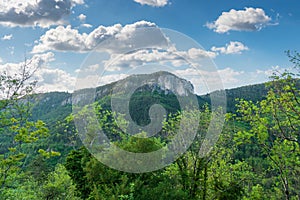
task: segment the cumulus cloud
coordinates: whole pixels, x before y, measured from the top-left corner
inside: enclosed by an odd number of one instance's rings
[[[47,66],[50,62],[54,61],[54,54],[50,52],[43,54],[37,54],[35,55],[31,58],[25,61],[17,63],[5,63],[0,65],[0,72],[4,72],[4,71],[9,75],[19,74],[21,68],[25,65],[27,66],[28,70],[33,70]]]
[[[206,51],[202,49],[191,48],[186,51],[180,51],[170,48],[166,50],[156,49],[144,49],[128,53],[129,54],[112,54],[110,59],[105,62],[105,66],[106,70],[111,71],[119,71],[125,68],[135,68],[139,66],[146,65],[153,63],[157,63],[163,65],[168,64],[168,63],[175,67],[179,67],[183,65],[188,65],[192,64],[194,65],[198,65],[198,61],[205,59],[211,59],[215,57],[217,53],[209,51]]]
[[[82,22],[84,22],[86,19],[86,15],[82,14],[80,14],[77,18]]]
[[[74,89],[76,78],[69,73],[61,69],[56,69],[50,68],[46,67],[48,68],[42,68],[35,73],[34,77],[37,81],[37,88],[38,92],[62,91],[67,92],[65,91],[72,92]]]
[[[124,53],[132,49],[137,49],[141,47],[152,46],[150,47],[161,46],[166,45],[167,40],[161,32],[154,23],[149,22],[145,21],[140,21],[135,23],[123,26],[120,24],[116,24],[112,26],[100,26],[98,27],[88,34],[86,33],[79,33],[78,30],[71,28],[71,26],[63,27],[65,26],[59,26],[54,29],[51,29],[42,36],[40,38],[37,45],[33,47],[32,53],[39,53],[51,50],[60,51],[89,52],[88,51],[94,50],[112,53]]]
[[[213,29],[215,32],[220,33],[225,33],[231,31],[231,30],[236,31],[257,31],[266,26],[270,24],[271,19],[270,17],[266,15],[264,10],[260,8],[253,8],[249,7],[251,8],[245,8],[245,10],[238,10],[232,9],[228,12],[224,12],[219,16],[217,20],[211,23],[207,23],[206,25],[209,29]]]
[[[11,40],[13,37],[13,35],[12,34],[6,35],[5,35],[0,39],[4,41],[5,40]]]
[[[210,51],[206,51],[202,49],[194,48],[192,48],[187,51],[183,51],[179,52],[178,53],[184,57],[191,60],[196,60],[204,58],[212,58],[212,59],[216,57],[216,53]]]
[[[64,23],[64,18],[70,14],[73,7],[79,4],[84,4],[84,0],[2,0],[0,7],[0,25],[15,27],[16,26],[33,26],[48,27],[52,25],[55,25]]]
[[[92,28],[93,26],[93,25],[85,23],[84,23],[80,25],[81,27],[88,28]]]
[[[50,63],[54,61],[54,54],[50,52],[42,54],[37,54],[33,56],[25,62],[25,61],[17,63],[8,63],[0,64],[0,73],[6,72],[8,75],[17,76],[22,72],[20,71],[24,65],[26,65],[28,70],[34,73],[31,80],[37,80],[37,86],[36,91],[39,92],[62,91],[72,91],[74,88],[76,78],[65,71],[61,69],[50,68]]]
[[[230,41],[230,42],[228,45],[227,43],[225,47],[216,47],[214,46],[210,49],[215,52],[220,52],[222,54],[241,54],[243,50],[244,51],[249,50],[249,48],[242,43],[237,41]]]
[[[142,5],[146,5],[154,7],[163,7],[167,5],[168,4],[168,0],[133,0],[136,2]]]
[[[32,52],[35,53],[41,53],[49,50],[64,51],[83,51],[87,48],[85,42],[87,35],[88,34],[80,34],[77,29],[72,29],[71,26],[63,27],[64,26],[59,26],[54,29],[52,29],[48,30],[45,34],[40,37],[40,43],[34,47]]]
[[[149,49],[143,49],[138,51],[132,52],[128,54],[112,54],[110,59],[106,61],[105,62],[105,66],[106,70],[111,71],[118,71],[125,68],[135,68],[142,65],[153,63],[160,63],[162,64],[166,62],[173,62],[180,59],[181,58],[177,55],[171,53],[171,52]]]
[[[217,54],[211,51],[206,51],[202,49],[193,48],[182,51],[177,50],[174,45],[169,40],[154,23],[144,21],[141,21],[123,26],[120,24],[116,24],[112,26],[100,26],[89,33],[81,33],[70,26],[59,26],[46,32],[39,40],[33,48],[32,53],[39,53],[49,51],[69,51],[86,53],[93,50],[101,52],[105,52],[110,55],[110,59],[106,61],[105,66],[111,65],[109,70],[115,71],[125,67],[132,67],[142,65],[151,62],[155,62],[163,64],[169,62],[176,66],[186,63],[183,59],[193,60],[193,61],[205,58],[215,58]]]

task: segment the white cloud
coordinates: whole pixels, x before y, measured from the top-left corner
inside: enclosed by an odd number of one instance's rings
[[[40,38],[37,45],[33,48],[32,53],[40,53],[51,50],[59,51],[63,51],[86,52],[92,50],[98,46],[97,51],[102,51],[112,53],[120,52],[125,53],[126,51],[141,47],[150,46],[161,46],[168,42],[164,36],[154,23],[149,22],[145,21],[140,21],[135,23],[123,26],[120,24],[116,24],[112,26],[100,26],[95,29],[89,34],[85,33],[79,33],[77,29],[72,29],[71,26],[63,27],[65,26],[59,26],[54,29],[50,29],[42,36]],[[100,47],[97,45],[101,43]]]
[[[77,29],[72,29],[71,26],[63,27],[64,26],[59,26],[54,29],[51,29],[46,32],[45,35],[41,36],[39,44],[35,46],[34,47],[32,52],[35,53],[41,53],[49,50],[64,51],[82,51],[86,49],[87,48],[85,43],[86,37],[87,39],[87,34],[80,34]]]
[[[283,68],[277,65],[278,66],[273,66],[268,69],[264,70],[256,70],[256,74],[261,75],[267,76],[268,77],[272,76],[276,74],[277,75],[282,74],[287,71],[292,73],[297,74],[297,69],[293,68],[294,67],[287,68]]]
[[[233,86],[234,84],[238,84],[240,76],[244,74],[244,72],[242,71],[235,71],[234,69],[227,67],[228,68],[217,70],[209,70],[202,68],[190,68],[182,70],[177,70],[176,69],[175,74],[187,80],[191,81],[194,87],[195,93],[199,94],[203,94],[210,93],[210,92],[222,89]]]
[[[201,49],[192,48],[186,51],[178,51],[171,48],[167,50],[155,49],[144,49],[129,53],[130,54],[112,54],[110,59],[105,62],[105,66],[106,70],[111,71],[119,71],[125,68],[135,68],[139,66],[146,65],[153,63],[159,63],[160,65],[164,65],[169,63],[170,65],[175,67],[179,67],[183,65],[188,65],[192,64],[198,66],[201,61],[214,58],[216,55],[216,53],[210,51],[206,51]]]
[[[93,26],[93,25],[85,23],[83,24],[82,24],[79,26],[86,28],[92,28]]]
[[[53,61],[54,61],[54,54],[50,52],[43,54],[37,54],[35,55],[31,58],[25,61],[17,63],[5,63],[0,65],[0,72],[4,72],[4,71],[9,75],[19,74],[22,67],[22,66],[27,65],[28,69],[28,70],[32,70],[48,66],[49,63]]]
[[[3,63],[3,60],[0,56],[0,63]]]
[[[11,40],[13,37],[13,35],[11,34],[7,35],[5,35],[0,39],[3,40]]]
[[[79,4],[84,4],[84,0],[2,0],[0,7],[0,24],[5,26],[9,26],[13,27],[18,26],[39,26],[44,28],[50,26],[64,23],[64,19],[70,14],[73,7]]]
[[[108,70],[114,71],[126,67],[133,67],[149,63],[150,62],[157,62],[163,64],[168,62],[173,64],[175,66],[179,66],[185,63],[184,59],[193,60],[193,61],[205,58],[215,58],[217,54],[215,52],[202,50],[203,49],[192,48],[185,51],[178,51],[175,47],[154,23],[144,21],[140,21],[135,23],[123,26],[119,24],[116,24],[112,26],[100,26],[89,33],[79,33],[79,31],[68,26],[67,27],[59,26],[46,32],[39,40],[33,48],[32,53],[39,53],[47,51],[69,51],[86,53],[92,50],[109,53],[110,59],[106,61],[105,66],[111,65]],[[114,61],[113,68],[110,63]]]
[[[93,64],[91,65],[90,65],[84,68],[76,69],[75,72],[76,73],[80,75],[80,73],[89,73],[96,74],[99,72],[97,71],[101,69],[101,66],[98,64]]]
[[[136,2],[142,5],[148,5],[154,7],[163,7],[167,5],[168,4],[168,0],[133,0]]]
[[[34,77],[37,81],[37,91],[40,92],[61,91],[67,92],[72,92],[74,89],[76,78],[65,71],[61,69],[46,68],[42,68],[36,72],[34,76]]]
[[[139,66],[151,63],[158,63],[171,62],[180,59],[179,56],[166,51],[152,50],[143,49],[138,51],[132,52],[128,54],[112,54],[110,59],[105,62],[105,64],[106,70],[111,71],[118,71],[122,69],[130,67],[131,68],[135,68]]]
[[[239,82],[238,76],[240,76],[244,74],[246,72],[242,71],[236,71],[233,69],[228,67],[224,69],[222,69],[217,71],[221,78],[223,83],[225,86],[231,84],[235,84]]]
[[[243,50],[244,51],[249,50],[249,48],[242,43],[237,41],[230,41],[230,42],[228,45],[227,43],[225,47],[216,47],[214,46],[210,49],[215,52],[220,52],[222,54],[241,54]]]
[[[82,22],[84,22],[86,19],[86,15],[82,14],[80,14],[77,18]]]
[[[212,58],[212,59],[216,57],[216,53],[210,51],[206,51],[202,49],[192,48],[190,49],[188,51],[184,52],[180,52],[178,53],[182,55],[182,56],[187,58],[188,59],[192,60],[196,60],[204,58]]]
[[[84,4],[84,0],[71,0],[72,4],[72,5],[76,5],[76,4],[80,5]]]
[[[219,16],[217,20],[211,23],[207,23],[206,25],[209,29],[213,29],[215,32],[220,33],[224,33],[228,32],[232,30],[237,31],[257,31],[259,30],[270,23],[271,19],[270,17],[266,15],[264,10],[260,8],[253,8],[249,7],[251,8],[245,8],[245,10],[238,10],[232,9],[228,12],[223,12],[221,16]]]
[[[50,68],[50,63],[55,60],[54,58],[54,54],[50,52],[43,54],[37,54],[32,57],[25,62],[25,61],[17,63],[10,63],[0,64],[0,73],[6,72],[9,75],[15,76],[20,76],[21,71],[20,71],[25,64],[27,65],[27,69],[31,72],[35,72],[32,77],[32,80],[37,80],[37,85],[36,92],[64,91],[73,91],[75,83],[76,78],[71,75],[65,71],[61,69]],[[1,92],[0,95],[1,98]]]

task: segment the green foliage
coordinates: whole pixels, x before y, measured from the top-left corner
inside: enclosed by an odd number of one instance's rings
[[[263,156],[267,158],[267,169],[272,175],[272,180],[281,184],[270,186],[272,190],[277,193],[277,197],[288,199],[299,196],[300,186],[299,178],[295,178],[295,175],[300,173],[300,167],[299,157],[300,153],[299,144],[300,134],[299,130],[300,126],[300,91],[298,86],[299,82],[298,78],[299,74],[295,74],[286,71],[285,73],[279,74],[274,73],[272,77],[273,80],[268,84],[269,90],[266,99],[255,104],[250,101],[241,100],[238,106],[238,112],[242,115],[236,120],[244,121],[251,125],[249,129],[238,133],[235,138],[239,145],[246,142],[259,147]],[[299,54],[293,55],[289,54],[291,60],[298,64]],[[300,66],[296,65],[295,67],[299,72]],[[278,189],[283,191],[278,195]]]
[[[129,112],[134,122],[139,125],[144,126],[150,123],[149,111],[151,106],[155,104],[159,104],[163,106],[166,110],[168,115],[169,114],[174,114],[181,109],[178,101],[175,95],[173,94],[168,94],[160,93],[156,91],[152,92],[153,91],[138,91],[140,92],[136,92],[131,96],[129,106]]]
[[[76,186],[74,185],[72,180],[67,171],[63,165],[57,165],[55,171],[50,173],[48,177],[48,179],[42,188],[42,197],[43,199],[52,200],[75,200],[80,198],[76,196]]]
[[[2,192],[1,197],[0,199],[11,200],[39,200],[41,199],[42,191],[40,190],[40,186],[38,182],[34,182],[36,181],[31,177],[28,176],[24,177],[24,174],[18,174],[19,177],[15,177],[15,179],[20,179],[21,176],[23,178],[22,181],[23,182],[19,182],[15,183],[14,187],[7,188]]]
[[[6,73],[1,74],[0,79],[0,86],[1,90],[0,95],[0,139],[6,139],[0,153],[0,197],[4,196],[7,199],[21,199],[22,194],[28,194],[23,199],[29,199],[34,192],[29,188],[33,188],[35,184],[28,184],[28,186],[24,186],[20,183],[23,181],[25,175],[24,170],[26,167],[27,161],[29,156],[34,153],[31,148],[35,142],[42,138],[48,137],[48,130],[44,122],[40,120],[34,121],[30,121],[31,96],[34,90],[35,81],[29,81],[36,69],[31,69],[28,63],[25,62],[24,66],[21,67],[19,74],[9,75]]]
[[[70,176],[76,185],[77,191],[79,191],[80,196],[84,199],[88,198],[92,188],[89,185],[87,180],[86,173],[84,170],[86,163],[91,157],[89,153],[86,149],[82,147],[81,149],[71,151],[67,157],[66,160],[65,166],[68,171]]]

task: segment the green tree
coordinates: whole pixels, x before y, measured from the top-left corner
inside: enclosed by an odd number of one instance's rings
[[[86,176],[86,172],[84,170],[85,167],[87,162],[91,159],[91,156],[87,149],[83,147],[79,148],[81,149],[76,150],[72,150],[67,157],[66,160],[65,166],[70,176],[76,185],[77,190],[79,193],[82,199],[87,199],[89,196],[92,188],[90,186]]]
[[[80,199],[76,194],[76,187],[64,166],[60,164],[59,163],[56,167],[55,171],[50,173],[46,182],[43,186],[42,189],[42,198],[48,200],[75,200]]]
[[[300,67],[299,63],[300,55],[296,53],[287,52],[291,62],[295,64],[293,71],[297,72],[286,71],[282,73],[277,72],[271,77],[272,81],[268,83],[269,91],[265,100],[255,103],[250,101],[240,100],[238,107],[238,114],[237,120],[249,123],[250,129],[238,132],[235,139],[237,143],[242,144],[246,142],[254,145],[258,145],[262,154],[261,156],[266,158],[268,162],[268,173],[265,179],[270,179],[274,183],[271,189],[277,194],[276,198],[294,199],[299,198],[300,184],[299,180],[300,168],[300,150],[299,146],[300,130],[300,101],[299,78]],[[268,187],[266,185],[262,187]]]
[[[172,139],[178,132],[180,126],[184,128],[183,132],[187,135],[191,135],[195,131],[197,132],[194,140],[192,144],[188,149],[187,152],[176,160],[174,165],[170,166],[173,170],[176,170],[176,175],[173,177],[177,179],[181,189],[187,193],[189,199],[194,199],[205,198],[206,192],[207,171],[208,163],[208,157],[200,157],[199,152],[200,148],[205,136],[210,120],[212,116],[212,113],[209,109],[208,105],[205,105],[200,113],[198,110],[190,111],[185,115],[189,117],[182,118],[182,113],[178,113],[174,115],[171,115],[164,125],[163,130],[163,135],[167,136],[168,140]],[[191,124],[196,124],[194,123],[199,120],[199,127],[191,126]]]
[[[29,118],[31,113],[30,111],[31,99],[36,82],[31,80],[32,76],[36,70],[31,68],[30,63],[26,62],[21,66],[19,73],[11,75],[7,72],[1,72],[0,79],[0,140],[5,142],[1,145],[0,158],[0,197],[7,188],[14,188],[17,190],[21,182],[26,162],[32,150],[31,148],[26,148],[41,138],[48,136],[48,130],[45,124],[41,121],[30,121]]]

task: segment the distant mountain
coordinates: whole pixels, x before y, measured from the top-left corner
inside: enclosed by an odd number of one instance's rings
[[[227,102],[227,112],[232,112],[232,113],[236,111],[236,107],[235,106],[238,102],[237,103],[237,99],[241,99],[250,100],[254,102],[257,102],[262,100],[266,97],[268,90],[266,87],[265,82],[261,84],[249,85],[231,89],[227,89],[225,90]],[[208,94],[204,95],[198,96],[198,100],[200,105],[204,103],[209,103],[210,105],[210,94]]]
[[[188,96],[194,93],[194,86],[188,81],[168,72],[161,71],[151,74],[143,74],[130,76],[122,80],[92,89],[83,89],[73,94],[62,92],[53,92],[36,95],[33,110],[32,118],[44,120],[46,123],[51,124],[63,119],[72,112],[72,102],[76,104],[82,101],[86,98],[86,94],[92,94],[95,101],[99,101],[104,108],[111,109],[110,105],[111,101],[111,95],[116,94],[125,93],[124,88],[135,89],[134,93],[130,99],[130,106],[133,113],[144,113],[136,115],[137,120],[140,119],[141,115],[147,115],[148,111],[152,104],[157,103],[162,104],[168,112],[175,112],[180,109],[179,103],[176,96]],[[264,99],[267,93],[267,89],[264,84],[257,84],[231,89],[225,89],[227,100],[227,112],[235,112],[236,99],[242,99],[251,100],[254,102]],[[197,96],[198,102],[200,106],[204,105],[205,103],[210,104],[210,94]],[[140,83],[139,87],[134,83]],[[148,119],[143,123],[147,123]]]

